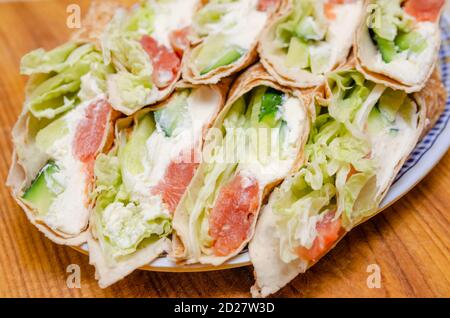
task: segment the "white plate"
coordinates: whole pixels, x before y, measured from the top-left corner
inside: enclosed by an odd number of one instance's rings
[[[435,126],[421,142],[417,146],[400,172],[396,180],[381,205],[381,210],[385,209],[406,194],[426,176],[447,152],[450,147],[450,127],[449,123],[450,115],[450,100],[448,100],[444,112]],[[167,272],[196,272],[218,270],[240,267],[250,265],[249,255],[247,251],[243,251],[242,253],[221,266],[215,267],[208,265],[198,265],[182,266],[178,265],[166,257],[161,257],[156,260],[150,265],[142,267],[143,270]],[[450,21],[448,17],[444,16],[441,21],[442,37],[442,44],[440,54],[440,64],[443,81],[450,95]],[[87,254],[87,246],[84,245],[79,248],[75,248],[81,252]]]

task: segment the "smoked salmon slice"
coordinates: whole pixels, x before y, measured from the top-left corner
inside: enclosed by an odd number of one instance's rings
[[[176,78],[181,65],[181,61],[179,57],[172,49],[160,44],[153,38],[145,34],[140,41],[142,46],[149,56],[152,62],[153,67],[153,71],[152,78],[154,82],[158,88],[164,88],[171,84]]]
[[[320,221],[316,225],[317,236],[314,241],[312,247],[308,249],[304,247],[297,248],[296,252],[299,257],[304,260],[314,262],[318,260],[322,255],[328,251],[341,235],[343,231],[341,224],[341,219],[334,220],[335,211],[330,212]]]
[[[191,28],[190,27],[186,27],[181,29],[173,31],[169,36],[171,45],[176,53],[180,56],[182,56],[189,46],[190,43],[189,36],[191,32]]]
[[[261,11],[265,12],[269,10],[277,7],[280,1],[281,0],[259,0],[257,9],[260,11]]]
[[[166,170],[164,177],[151,191],[151,195],[160,195],[164,203],[172,214],[174,213],[181,199],[189,185],[193,177],[198,166],[198,163],[193,160],[188,160],[185,162],[179,162],[182,160],[174,160],[169,165]]]
[[[431,22],[435,22],[438,18],[441,10],[446,0],[408,0],[404,6],[404,11],[418,20],[416,21],[424,22],[426,21]]]
[[[112,109],[111,105],[106,100],[102,99],[90,104],[87,108],[84,117],[77,126],[73,142],[73,151],[76,158],[84,163],[88,163],[93,162],[102,144],[107,127],[110,113]]]
[[[330,0],[325,3],[324,4],[324,12],[326,17],[330,20],[334,20],[336,17],[336,15],[334,11],[335,6],[338,4],[354,3],[357,0]]]
[[[241,246],[241,245],[247,238],[257,210],[259,206],[259,185],[257,180],[249,177],[244,177],[238,174],[226,185],[221,189],[218,197],[209,217],[209,224],[210,228],[209,233],[213,240],[213,251],[216,256],[227,256]]]

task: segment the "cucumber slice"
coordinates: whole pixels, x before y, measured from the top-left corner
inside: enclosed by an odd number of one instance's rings
[[[377,44],[379,49],[382,56],[382,58],[385,63],[389,63],[392,62],[397,54],[397,48],[394,42],[389,40],[387,40],[375,34],[374,38]]]
[[[401,51],[405,51],[410,50],[415,53],[420,53],[424,51],[427,47],[427,43],[425,38],[419,33],[415,31],[413,32],[405,33],[401,33],[396,37],[395,42],[395,43],[400,50]]]
[[[46,152],[55,142],[68,134],[69,130],[67,126],[67,123],[64,117],[61,117],[48,125],[44,128],[39,131],[36,136],[36,145],[41,151]]]
[[[177,131],[177,128],[181,128],[187,125],[185,124],[190,121],[188,108],[188,104],[187,100],[191,91],[187,89],[182,91],[175,93],[164,108],[155,112],[155,119],[158,126],[165,134],[168,137],[173,137]]]
[[[331,51],[330,47],[325,46],[323,47],[311,47],[310,54],[310,62],[311,72],[314,74],[322,74],[329,70]]]
[[[290,42],[288,51],[285,62],[286,66],[290,68],[297,67],[301,69],[309,68],[309,47],[307,43],[302,41],[296,37],[292,37]]]
[[[197,67],[200,71],[200,75],[204,75],[220,67],[228,65],[233,63],[244,55],[245,50],[235,45],[230,45],[226,43],[226,38],[223,36],[215,36],[217,37],[211,38],[202,45],[199,50],[195,62],[197,65]]]
[[[380,111],[377,107],[374,107],[371,112],[368,118],[368,130],[371,135],[377,135],[387,127],[387,122],[385,118],[382,115]]]
[[[400,108],[404,102],[407,95],[404,91],[395,90],[388,88],[383,94],[379,101],[378,107],[382,115],[390,122],[394,122],[396,118],[398,112]]]
[[[137,175],[143,172],[144,168],[142,163],[142,159],[146,157],[146,143],[148,139],[155,130],[155,124],[153,118],[153,116],[150,112],[141,118],[129,137],[125,145],[122,144],[123,148],[119,152],[119,159],[121,163],[121,168],[133,175]]]
[[[260,120],[260,115],[263,97],[268,88],[265,86],[261,86],[256,88],[251,92],[251,97],[247,111],[246,117],[250,119],[250,123],[252,127],[257,127]]]
[[[53,162],[48,162],[41,170],[36,178],[31,185],[26,191],[22,197],[23,201],[31,207],[36,210],[39,215],[44,215],[48,213],[49,208],[56,197],[60,192],[60,186],[53,177],[55,173],[60,171],[58,166]]]

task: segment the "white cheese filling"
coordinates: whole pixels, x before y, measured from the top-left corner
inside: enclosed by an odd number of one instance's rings
[[[181,154],[188,153],[193,149],[201,152],[202,138],[204,130],[214,118],[219,109],[220,99],[220,93],[205,86],[193,89],[187,100],[189,115],[189,126],[184,128],[179,134],[174,137],[167,137],[163,131],[158,129],[151,135],[146,144],[147,151],[146,156],[142,161],[144,168],[144,172],[136,176],[129,174],[122,176],[133,201],[141,202],[141,204],[154,200],[150,194],[152,188],[156,186],[163,180],[169,165],[175,160],[179,160]],[[164,210],[167,215],[170,215],[168,210],[161,206],[161,210]],[[162,204],[162,200],[158,201]]]
[[[68,133],[55,141],[46,152],[48,156],[54,160],[59,169],[52,177],[58,184],[63,189],[63,193],[58,194],[50,206],[48,213],[42,216],[42,220],[50,227],[56,230],[72,235],[78,234],[86,228],[89,216],[88,201],[89,200],[87,191],[88,185],[86,166],[75,157],[73,152],[74,140],[78,124],[83,120],[88,106],[96,100],[91,100],[83,103],[72,110],[64,116]],[[98,98],[102,98],[101,94]]]
[[[225,35],[229,45],[236,45],[241,48],[247,50],[254,44],[267,21],[269,13],[257,10],[258,0],[241,0],[235,2],[224,4],[227,8],[227,13],[221,18],[220,23],[213,23],[209,24],[205,27],[208,32],[208,36],[211,36],[220,34]]]
[[[152,1],[152,6],[154,9],[155,14],[154,19],[154,30],[151,36],[156,39],[158,43],[170,48],[171,47],[170,38],[170,33],[177,30],[182,29],[191,25],[195,11],[199,1],[197,0],[171,0],[167,1]]]

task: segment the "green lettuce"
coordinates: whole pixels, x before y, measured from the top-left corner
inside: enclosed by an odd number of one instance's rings
[[[188,89],[177,91],[170,99],[167,104],[164,108],[155,112],[155,119],[159,129],[163,131],[167,137],[174,137],[180,134],[187,125],[188,127],[191,123],[191,118],[189,114],[188,107],[188,102],[187,100],[192,90]]]
[[[273,211],[278,217],[277,225],[281,242],[281,257],[286,263],[298,258],[295,251],[298,247],[311,248],[316,236],[316,225],[327,213],[333,213],[336,219],[340,218],[345,229],[349,229],[377,208],[376,187],[376,163],[371,157],[371,144],[365,132],[353,133],[360,128],[356,123],[358,115],[375,85],[365,80],[362,74],[355,71],[333,72],[328,77],[328,82],[334,97],[326,108],[319,105],[318,109],[319,115],[316,119],[311,131],[305,150],[306,163],[298,172],[284,182],[276,192],[271,203]],[[373,109],[379,109],[372,104]]]
[[[46,53],[41,49],[30,53],[23,58],[21,66],[21,70],[26,74],[32,75],[27,90],[25,105],[32,114],[38,119],[47,118],[51,119],[73,108],[82,101],[93,97],[94,93],[87,94],[86,92],[90,89],[91,83],[87,83],[83,84],[83,77],[89,73],[95,82],[101,93],[106,86],[105,81],[107,73],[111,71],[109,67],[104,65],[100,54],[96,52],[94,46],[89,44],[79,46],[69,43]]]
[[[418,32],[413,30],[414,24],[414,20],[404,12],[401,6],[403,1],[401,0],[377,0],[374,9],[369,18],[370,23],[369,30],[373,40],[379,48],[382,58],[385,63],[389,63],[396,59],[404,52],[408,54],[413,53],[419,54],[427,48],[427,43],[425,38]]]
[[[294,0],[291,13],[277,25],[275,30],[277,46],[281,48],[286,53],[285,62],[286,66],[304,69],[316,74],[323,73],[327,65],[330,55],[329,50],[323,46],[328,30],[328,23],[323,12],[323,5],[322,1],[305,0]]]
[[[150,97],[154,91],[154,86],[152,80],[153,67],[149,56],[140,43],[142,36],[146,34],[151,34],[153,27],[154,13],[152,8],[148,5],[140,5],[129,17],[124,11],[118,11],[102,35],[102,46],[103,56],[106,64],[113,63],[118,71],[114,74],[110,76],[108,90],[113,105],[129,109],[131,113],[141,108],[147,104]]]
[[[201,44],[193,50],[191,60],[195,68],[200,75],[205,75],[218,68],[235,63],[247,53],[246,49],[240,46],[233,44],[229,34],[225,30],[235,27],[235,23],[233,19],[226,18],[236,9],[229,5],[230,3],[242,1],[243,0],[216,0],[210,1],[195,14],[193,24],[193,28],[200,37],[205,38]],[[225,32],[216,32],[219,26]]]
[[[171,234],[172,229],[170,217],[166,213],[160,212],[156,212],[149,213],[149,209],[155,208],[147,204],[142,204],[138,201],[132,199],[132,195],[123,180],[123,162],[121,159],[120,150],[116,148],[108,154],[100,154],[96,161],[94,170],[96,181],[96,189],[94,192],[94,196],[96,203],[94,211],[95,225],[96,234],[104,251],[111,262],[117,261],[121,258],[134,253],[138,250],[154,242]],[[144,120],[144,126],[138,127],[133,136],[140,140],[145,133],[146,121]],[[128,146],[127,144],[121,146]]]
[[[215,142],[209,158],[203,165],[204,169],[203,186],[191,197],[196,198],[189,204],[190,215],[196,221],[195,234],[203,249],[209,249],[213,242],[209,234],[209,212],[213,207],[219,195],[221,187],[235,175],[240,163],[247,162],[248,155],[258,152],[258,145],[268,150],[269,154],[273,154],[274,148],[264,145],[250,143],[255,141],[261,143],[260,137],[256,140],[248,138],[247,132],[254,129],[259,132],[258,128],[265,129],[278,129],[282,131],[287,129],[282,117],[282,104],[285,99],[284,93],[265,86],[260,86],[253,89],[245,95],[236,100],[226,115],[221,128],[222,132],[221,138]],[[263,159],[258,157],[257,160],[264,164]]]
[[[197,12],[194,17],[193,26],[198,34],[201,36],[205,36],[209,34],[211,25],[220,24],[223,20],[226,14],[230,12],[230,7],[226,4],[239,1],[237,0],[230,0],[226,1],[220,0],[214,0],[210,1]]]
[[[71,66],[75,63],[85,54],[93,50],[93,45],[88,44],[78,47],[77,43],[71,42],[67,43],[47,52],[41,48],[33,51],[23,56],[20,66],[20,72],[24,75],[29,75],[41,73],[60,72],[64,69]]]

